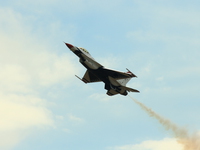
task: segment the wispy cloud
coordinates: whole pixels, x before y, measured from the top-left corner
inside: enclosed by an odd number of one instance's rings
[[[182,150],[183,148],[184,147],[175,140],[177,139],[171,138],[166,138],[162,140],[152,140],[144,141],[139,144],[131,145],[127,145],[107,148],[109,150],[167,150],[171,149],[176,150]]]
[[[50,127],[51,128],[55,127],[55,116],[49,108],[52,102],[48,102],[44,99],[40,98],[40,93],[37,89],[46,88],[55,84],[68,84],[69,72],[76,72],[76,70],[68,55],[64,55],[60,56],[55,53],[51,52],[51,46],[46,45],[47,41],[37,33],[32,33],[33,26],[26,22],[27,18],[11,9],[1,8],[0,11],[2,15],[0,18],[0,38],[1,42],[0,49],[1,54],[0,57],[1,61],[0,66],[1,71],[0,78],[0,119],[0,138],[4,140],[0,144],[0,148],[11,148],[17,144],[23,139],[30,135],[35,129],[42,129]]]
[[[88,85],[83,87],[89,89],[92,93],[85,93],[82,86],[76,86],[74,75],[80,69],[76,66],[81,66],[74,55],[62,50],[63,40],[79,46],[90,45],[94,47],[100,47],[96,52],[100,53],[99,58],[93,55],[98,61],[107,67],[122,71],[127,67],[139,77],[128,83],[134,88],[138,89],[142,92],[139,96],[144,97],[153,105],[158,106],[169,115],[174,111],[170,107],[170,114],[166,105],[162,107],[160,104],[164,101],[176,103],[183,116],[187,118],[189,112],[194,111],[188,119],[188,123],[192,117],[196,125],[198,122],[194,116],[198,112],[197,103],[192,103],[193,99],[184,100],[186,92],[191,97],[198,95],[199,83],[199,35],[200,31],[199,12],[199,5],[194,6],[196,2],[174,1],[153,1],[145,0],[141,1],[135,0],[130,1],[114,0],[109,1],[103,0],[81,0],[67,1],[59,0],[29,1],[23,0],[19,1],[9,0],[1,2],[0,15],[0,38],[0,61],[0,110],[2,110],[2,114],[0,114],[0,138],[3,139],[0,143],[0,149],[11,149],[33,133],[37,129],[41,131],[45,129],[57,129],[67,133],[72,133],[82,125],[81,130],[87,129],[83,125],[86,118],[94,128],[95,132],[102,132],[95,135],[94,142],[99,143],[95,138],[104,138],[107,143],[112,138],[113,133],[106,136],[100,133],[107,133],[112,132],[107,123],[113,128],[113,115],[124,120],[114,125],[120,128],[122,132],[126,134],[125,130],[121,128],[121,122],[131,127],[126,130],[132,130],[132,122],[124,116],[128,114],[129,109],[123,105],[126,102],[118,102],[123,98],[118,96],[110,98],[106,95],[102,84],[100,87],[104,94],[93,93],[94,90],[99,91],[95,86]],[[169,149],[179,150],[177,143],[174,139],[164,139],[159,141],[153,140],[145,141],[137,144],[112,147],[109,149],[133,149],[142,150],[150,149],[154,150],[161,149],[159,145],[165,145]],[[90,129],[88,133],[78,134],[71,143],[77,143],[83,135],[89,142],[92,134]],[[93,124],[88,118],[92,119],[99,113],[98,124]],[[150,136],[150,132],[146,133],[139,133],[133,134],[133,138],[137,136]],[[66,115],[56,108],[61,103],[67,104],[62,106]],[[52,144],[63,142],[63,136],[58,137]],[[167,98],[167,96],[176,97],[180,95],[181,99],[176,100]],[[81,149],[89,149],[89,144],[81,145]],[[187,111],[182,111],[186,106],[176,102],[181,101],[187,105]],[[115,55],[103,56],[106,50]],[[92,94],[90,97],[86,97],[82,100],[81,94],[85,95]],[[164,97],[160,101],[154,100],[155,95],[157,97]],[[65,90],[59,88],[67,85],[71,86]],[[106,115],[102,115],[102,107],[109,111],[104,111]],[[133,122],[135,129],[142,128]],[[188,107],[196,105],[196,110]],[[95,109],[93,115],[90,111],[91,108]],[[83,101],[91,104],[93,105],[84,105]],[[135,112],[136,118],[141,114]],[[116,130],[114,135],[121,134]],[[56,88],[57,92],[50,92]],[[52,99],[56,101],[52,106]],[[88,49],[93,54],[93,49]],[[66,111],[71,110],[71,115]],[[75,109],[81,105],[81,109]],[[104,121],[109,118],[109,122]],[[178,116],[173,114],[174,118]],[[74,129],[77,124],[78,128]],[[114,57],[118,54],[118,58]],[[92,102],[87,101],[88,98]]]
[[[51,52],[51,47],[45,44],[45,40],[40,37],[32,37],[32,34],[26,30],[26,26],[23,26],[23,22],[17,21],[18,20],[14,13],[8,13],[6,9],[4,14],[8,14],[6,20],[2,18],[1,19],[2,24],[8,24],[6,27],[2,27],[0,32],[1,34],[0,38],[2,42],[1,47],[1,60],[2,62],[1,67],[3,74],[0,75],[0,78],[6,82],[10,82],[14,83],[23,82],[22,85],[27,84],[33,84],[37,83],[41,85],[47,85],[56,83],[61,82],[69,77],[69,72],[75,72],[74,66],[72,62],[70,57],[66,55],[59,56],[56,54]],[[15,18],[14,21],[8,23],[7,18]],[[3,32],[6,30],[10,30],[10,29],[14,31],[9,34]],[[18,26],[16,24],[22,24]],[[12,75],[15,74],[15,76]]]
[[[80,123],[84,122],[84,119],[78,117],[72,114],[68,114],[68,116],[69,120],[73,122]]]
[[[0,130],[2,131],[20,129],[24,129],[28,127],[34,126],[47,125],[53,126],[54,123],[52,113],[46,108],[48,104],[45,100],[42,99],[35,96],[27,95],[7,94],[0,93],[1,112],[0,116],[1,120]]]
[[[12,94],[6,94],[6,95],[1,93],[0,96],[0,121],[0,138],[1,138],[3,142],[0,142],[0,148],[4,148],[6,147],[11,148],[20,142],[29,135],[29,133],[35,129],[41,129],[45,127],[49,127],[51,128],[55,126],[55,121],[54,123],[53,115],[50,110],[47,109],[45,103],[44,105],[44,100],[41,99],[37,97],[28,95],[25,96]]]

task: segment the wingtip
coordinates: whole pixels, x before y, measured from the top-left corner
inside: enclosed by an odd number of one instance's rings
[[[130,71],[130,70],[126,68],[126,69],[128,72],[126,73],[129,73],[132,77],[136,77],[137,79],[137,76]]]

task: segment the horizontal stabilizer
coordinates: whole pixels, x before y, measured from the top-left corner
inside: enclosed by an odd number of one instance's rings
[[[129,92],[140,92],[138,90],[127,87],[123,86],[122,88],[123,88]]]
[[[112,89],[111,89],[107,91],[107,95],[112,96],[118,94],[119,94],[119,93]]]

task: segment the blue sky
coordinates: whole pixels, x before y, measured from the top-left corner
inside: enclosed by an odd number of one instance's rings
[[[0,140],[0,149],[11,150],[41,150],[45,149],[54,150],[94,150],[163,150],[167,149],[182,150],[182,146],[173,135],[172,131],[167,131],[153,118],[146,113],[128,97],[119,95],[112,97],[107,96],[103,83],[84,84],[73,75],[84,76],[85,68],[80,64],[77,57],[64,45],[63,40],[76,46],[86,48],[97,61],[106,67],[122,71],[128,68],[139,77],[131,80],[127,85],[142,92],[129,94],[162,116],[170,120],[179,126],[187,129],[190,134],[194,133],[198,134],[200,127],[199,111],[200,67],[200,18],[199,1],[145,0],[112,0],[108,1],[104,0],[81,0],[67,1],[59,0],[41,1],[37,0],[33,1],[23,0],[16,1],[12,0],[4,1],[0,0],[0,49],[1,53],[0,58]]]

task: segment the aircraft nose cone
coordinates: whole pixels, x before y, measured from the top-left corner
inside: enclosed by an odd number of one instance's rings
[[[70,49],[75,46],[72,45],[67,43],[66,43],[65,43],[68,48]]]

